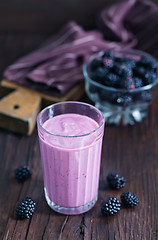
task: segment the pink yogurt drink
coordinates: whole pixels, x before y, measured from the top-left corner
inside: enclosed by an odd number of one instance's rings
[[[48,205],[55,211],[65,214],[79,214],[87,211],[93,207],[97,200],[98,196],[98,188],[100,168],[102,141],[104,129],[104,118],[102,113],[97,109],[89,104],[77,102],[62,102],[50,106],[44,109],[39,115],[37,121],[41,155],[44,181],[44,187],[45,195]]]

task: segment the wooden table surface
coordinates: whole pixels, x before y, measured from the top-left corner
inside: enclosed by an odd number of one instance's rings
[[[0,133],[0,231],[0,239],[5,239],[21,240],[26,239],[30,240],[51,239],[68,239],[72,240],[83,239],[88,240],[92,239],[111,240],[115,239],[120,240],[132,239],[137,240],[154,240],[158,239],[158,218],[158,202],[157,198],[158,194],[158,123],[158,98],[150,108],[148,117],[141,123],[131,127],[114,127],[106,126],[103,146],[100,178],[99,199],[93,209],[84,214],[73,216],[67,216],[59,214],[50,209],[46,203],[44,196],[43,186],[42,171],[40,161],[40,156],[38,139],[36,128],[31,136],[23,136],[0,129]],[[128,209],[122,208],[120,212],[114,216],[110,217],[106,217],[102,216],[100,208],[101,200],[107,200],[110,196],[115,196],[119,198],[123,191],[133,191],[138,197],[140,202],[138,206],[132,209]],[[25,196],[31,196],[37,204],[35,211],[31,219],[21,221],[16,219],[15,212],[15,208],[18,201]],[[109,172],[115,172],[119,173],[125,177],[127,181],[125,188],[121,190],[110,190],[107,184],[106,177]],[[17,182],[14,176],[14,169],[20,165],[29,165],[33,171],[32,178],[22,183]]]

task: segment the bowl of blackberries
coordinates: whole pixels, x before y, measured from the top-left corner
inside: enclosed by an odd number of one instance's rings
[[[155,58],[148,54],[144,52],[136,50],[130,49],[132,50],[114,50],[102,51],[90,57],[88,61],[84,63],[83,68],[83,72],[85,79],[85,86],[86,92],[89,98],[94,102],[96,107],[100,109],[104,114],[107,123],[118,125],[133,125],[137,122],[141,122],[143,118],[147,115],[149,105],[150,105],[155,98],[158,92],[158,62]]]

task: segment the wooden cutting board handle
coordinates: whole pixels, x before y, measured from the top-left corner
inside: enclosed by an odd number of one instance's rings
[[[24,134],[30,135],[35,127],[37,116],[41,108],[42,103],[44,102],[44,105],[52,104],[54,102],[64,101],[71,100],[77,100],[82,95],[84,91],[84,87],[83,83],[77,85],[62,97],[57,97],[49,95],[33,90],[27,88],[8,81],[2,79],[0,87],[0,127],[16,132]]]
[[[10,93],[3,97],[0,101],[0,127],[1,127],[17,132],[30,135],[32,132],[36,123],[36,121],[37,115],[41,107],[41,97],[37,93],[33,93],[32,91],[19,87],[15,89]],[[5,87],[2,88],[5,89]]]

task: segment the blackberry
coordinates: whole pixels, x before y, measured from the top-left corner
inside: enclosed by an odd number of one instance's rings
[[[127,63],[127,65],[131,68],[135,68],[136,64],[136,61],[132,59],[129,59]]]
[[[105,78],[108,72],[109,71],[105,68],[102,68],[100,67],[96,69],[95,72],[93,72],[91,77],[93,77],[91,78],[97,82],[103,83],[102,82]]]
[[[120,174],[116,174],[110,173],[112,174],[108,174],[107,179],[108,182],[110,186],[111,187],[115,189],[119,189],[124,187],[126,183],[126,181],[123,176],[118,175]]]
[[[144,77],[144,85],[152,84],[157,78],[157,75],[153,72],[147,72]]]
[[[129,207],[133,207],[138,205],[139,201],[135,194],[131,192],[125,192],[121,194],[121,200],[124,205],[124,206]]]
[[[115,197],[111,197],[106,203],[102,203],[101,210],[102,213],[106,216],[114,215],[115,214],[119,211],[120,211],[121,204],[120,204],[119,200]]]
[[[117,87],[117,83],[119,82],[119,78],[116,74],[112,73],[111,73],[107,74],[107,75],[104,80],[104,84],[107,86],[113,87]]]
[[[113,50],[107,50],[109,51],[105,51],[102,56],[104,58],[109,58],[113,59],[114,58],[114,54]]]
[[[94,58],[92,61],[90,66],[92,71],[94,71],[98,68],[100,67],[104,67],[104,63],[103,60],[101,60]]]
[[[144,67],[138,67],[138,66],[134,68],[133,71],[134,76],[142,78],[145,76],[146,70]]]
[[[137,64],[146,68],[152,69],[150,68],[152,68],[154,63],[156,62],[152,57],[146,56],[142,56],[140,60],[140,61],[137,62]]]
[[[149,62],[149,57],[147,56],[142,56],[141,59],[136,63],[139,65],[145,66],[146,67],[150,61]]]
[[[132,59],[124,57],[118,57],[116,58],[115,59],[116,64],[117,63],[126,65],[127,67],[134,68],[136,65],[136,61]]]
[[[28,168],[30,167],[25,166],[21,166],[15,169],[15,176],[19,181],[23,182],[24,181],[32,175],[30,174],[32,174],[30,169]]]
[[[134,81],[133,78],[129,77],[127,78],[123,78],[120,82],[119,88],[120,87],[122,89],[127,89],[128,90],[136,88],[135,87]]]
[[[151,65],[150,70],[156,73],[157,75],[158,73],[158,62],[156,61],[155,60],[152,64],[152,67]]]
[[[122,75],[123,71],[123,67],[122,66],[124,65],[116,65],[115,67],[114,65],[113,71],[114,73],[120,76]],[[127,67],[125,66],[124,66],[125,68]]]
[[[36,203],[29,197],[26,197],[22,199],[18,204],[15,211],[16,211],[16,214],[17,218],[21,219],[22,220],[27,218],[27,219],[31,217],[34,211]]]
[[[123,94],[125,95],[121,95],[121,96],[117,98],[117,104],[119,104],[121,106],[125,107],[131,105],[133,103],[133,99],[131,95],[127,94]]]
[[[114,72],[120,76],[125,78],[130,77],[133,75],[131,68],[125,64],[120,64],[122,65],[116,65],[114,69]]]
[[[106,58],[102,61],[104,61],[104,66],[107,68],[113,68],[114,64],[114,62],[112,58]]]
[[[129,78],[127,77],[132,77],[133,73],[132,75],[132,70],[131,69],[127,67],[127,68],[124,69],[122,73],[122,77]]]
[[[142,79],[137,77],[133,78],[133,79],[135,87],[136,88],[142,87],[143,85]]]

